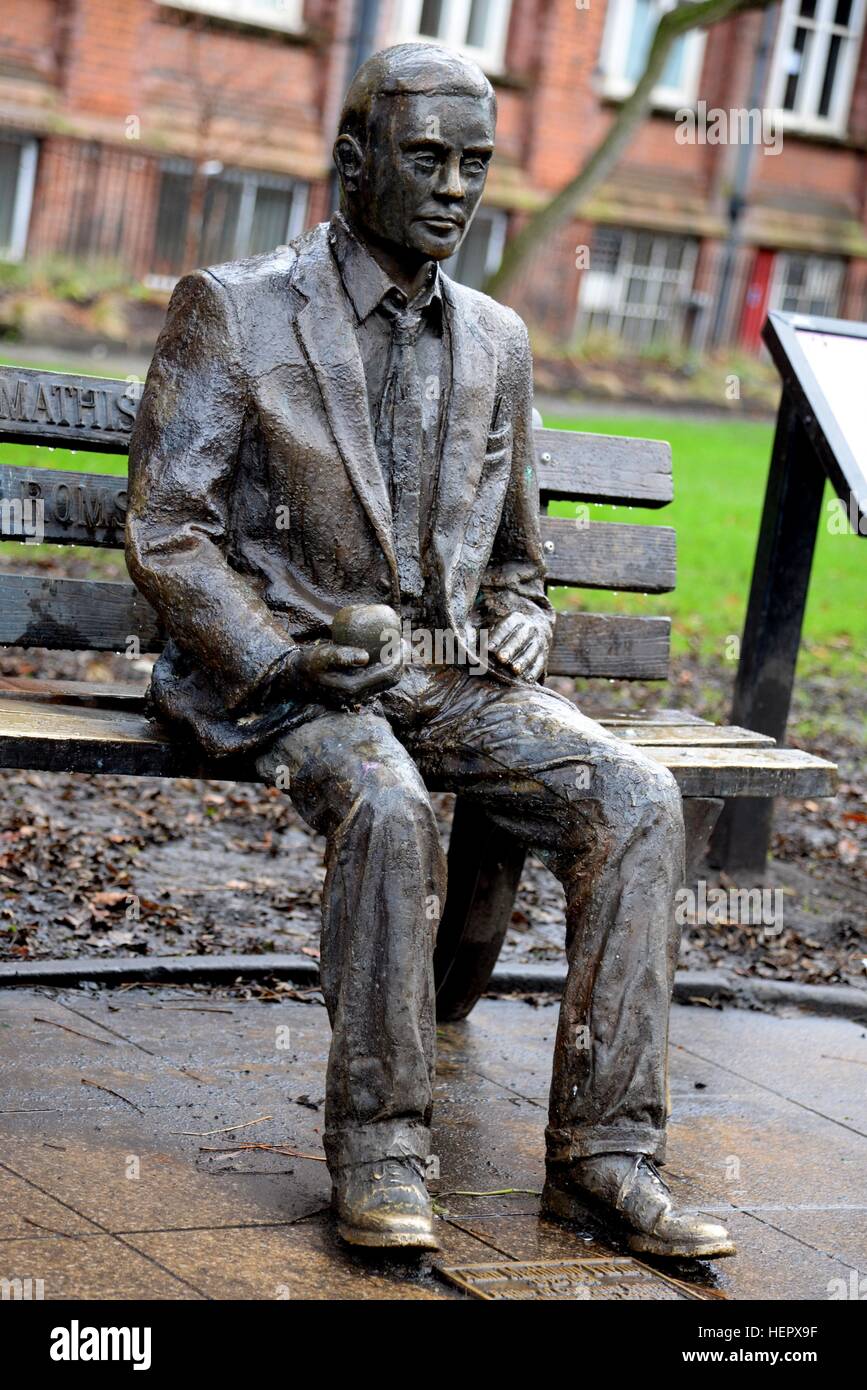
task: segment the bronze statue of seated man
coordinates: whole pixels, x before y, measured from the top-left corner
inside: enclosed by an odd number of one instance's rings
[[[425,1175],[435,1060],[434,942],[445,891],[445,865],[429,791],[458,791],[543,858],[565,887],[568,973],[556,1044],[547,1139],[546,1212],[567,1219],[591,1203],[624,1229],[632,1249],[666,1255],[723,1255],[734,1249],[723,1226],[677,1211],[655,1167],[665,1143],[668,1015],[678,942],[672,903],[683,873],[683,823],[679,790],[670,774],[542,685],[553,615],[545,594],[532,428],[532,367],[526,327],[513,311],[449,279],[439,267],[458,248],[481,198],[494,146],[497,101],[478,66],[438,46],[417,43],[385,50],[362,66],[346,97],[334,154],[342,190],[340,214],[275,252],[191,274],[177,284],[147,380],[132,441],[127,553],[131,576],[160,615],[171,638],[154,671],[150,699],[161,717],[191,730],[205,751],[246,755],[262,776],[286,788],[300,814],[328,840],[321,945],[322,985],[333,1031],[327,1078],[325,1145],[339,1230],[351,1244],[437,1248]],[[449,636],[450,661],[413,661],[392,627]],[[383,649],[371,647],[363,609],[386,605]]]

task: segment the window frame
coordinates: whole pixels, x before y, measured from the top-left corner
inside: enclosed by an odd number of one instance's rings
[[[509,216],[508,210],[490,205],[480,205],[467,232],[468,237],[480,224],[488,223],[488,237],[483,274],[484,281],[497,270],[501,264],[508,234]],[[464,242],[455,254],[442,264],[442,268],[450,278],[457,279],[450,268],[459,259]],[[465,280],[457,283],[466,284]]]
[[[493,11],[493,32],[484,46],[474,46],[458,39],[460,33],[466,34],[471,14],[472,0],[443,0],[444,14],[443,33],[436,37],[419,33],[419,29],[425,0],[397,0],[400,17],[396,37],[399,42],[437,42],[473,58],[485,71],[496,74],[504,70],[506,51],[512,15],[513,0],[495,0]]]
[[[177,9],[262,29],[280,32],[297,33],[302,32],[304,0],[282,0],[282,7],[286,12],[284,17],[278,10],[270,8],[263,0],[157,0],[158,5],[167,9]]]
[[[864,42],[865,0],[853,0],[849,26],[844,30],[823,16],[833,14],[837,0],[817,0],[816,15],[812,20],[802,19],[798,12],[800,0],[783,0],[767,85],[767,100],[782,128],[806,133],[846,137],[859,56]],[[821,46],[812,43],[807,68],[807,80],[799,89],[796,101],[806,92],[802,105],[808,109],[786,110],[782,104],[789,75],[784,66],[784,59],[791,49],[794,32],[799,27],[807,27],[821,38]],[[832,90],[836,96],[826,117],[816,114],[831,38],[834,33],[847,35]]]
[[[599,57],[599,70],[601,74],[603,95],[613,100],[623,100],[633,93],[636,84],[616,70],[618,63],[625,64],[635,17],[635,0],[610,0],[607,8]],[[698,92],[698,85],[704,58],[706,32],[696,28],[681,36],[685,46],[685,71],[683,84],[679,89],[658,83],[652,91],[652,105],[658,108],[676,110],[694,105]],[[674,8],[678,0],[656,0],[663,12]]]
[[[305,180],[261,170],[252,170],[233,166],[214,173],[213,177],[240,185],[238,218],[234,233],[234,243],[230,259],[245,259],[252,253],[238,248],[243,241],[242,232],[248,237],[252,227],[258,188],[272,188],[291,194],[291,202],[288,214],[284,241],[276,245],[287,244],[302,234],[306,226],[310,200],[310,184]],[[185,160],[167,159],[160,162],[160,181],[165,174],[188,176],[192,182],[195,172],[193,164]],[[152,288],[171,291],[184,271],[176,275],[151,272],[145,278],[145,283]],[[156,238],[157,227],[155,221],[152,260],[158,260]],[[199,251],[205,239],[204,223],[199,229]],[[186,210],[187,226],[190,213],[188,202]]]
[[[292,194],[284,239],[279,245],[288,243],[303,231],[306,221],[309,192],[309,186],[305,181],[260,170],[245,169],[231,166],[214,175],[214,179],[240,185],[240,191],[237,222],[234,230],[233,245],[229,260],[244,259],[257,253],[243,249],[252,231],[257,195],[260,188],[267,188]]]
[[[0,138],[9,143],[18,145],[20,150],[15,186],[9,244],[0,246],[0,261],[7,263],[21,262],[26,253],[34,194],[39,150],[38,141],[34,136],[22,135],[17,131],[0,128]]]
[[[775,255],[770,280],[767,303],[767,311],[806,314],[813,316],[835,318],[840,316],[846,285],[847,257],[808,252],[794,251],[780,251]],[[783,294],[787,281],[787,268],[792,261],[801,259],[807,263],[807,273],[805,277],[806,296],[811,295],[810,278],[811,272],[816,277],[833,269],[836,277],[836,302],[832,305],[821,309],[817,315],[813,309],[805,308],[786,309],[783,303]]]
[[[598,223],[593,232],[610,232],[620,238],[615,269],[608,274],[611,282],[618,287],[616,296],[607,303],[583,304],[585,269],[579,289],[575,332],[580,336],[602,331],[640,349],[655,341],[654,329],[659,325],[675,340],[682,334],[689,296],[694,292],[695,274],[699,250],[699,239],[687,234],[657,231],[649,228]],[[657,293],[652,305],[628,302],[629,283],[634,277],[657,286],[667,284],[674,286],[674,301],[663,314],[659,313],[661,293]],[[638,239],[644,233],[652,238],[650,262],[646,266],[636,262],[635,255]],[[682,242],[681,262],[677,270],[668,272],[665,263],[670,242]],[[649,325],[650,332],[644,337],[638,330],[632,337],[628,330],[629,323]],[[608,321],[604,327],[592,322],[594,315],[604,315]],[[643,307],[652,307],[653,313],[638,312]],[[654,277],[646,272],[656,268],[660,273]],[[591,248],[590,274],[593,259]]]

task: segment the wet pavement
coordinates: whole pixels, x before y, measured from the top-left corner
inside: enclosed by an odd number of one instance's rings
[[[219,989],[135,987],[112,990],[9,989],[0,995],[0,1279],[43,1280],[45,1299],[454,1299],[464,1296],[440,1278],[434,1265],[571,1258],[608,1252],[596,1231],[561,1227],[539,1220],[546,1101],[557,1004],[485,999],[466,1023],[441,1026],[433,1149],[440,1175],[431,1177],[443,1253],[419,1262],[351,1253],[337,1242],[328,1212],[329,1182],[321,1155],[322,1103],[329,1032],[325,1012],[316,993],[267,1001]],[[669,1272],[731,1299],[825,1300],[867,1290],[867,1029],[848,1021],[677,1006],[672,1017],[670,1145],[665,1174],[681,1201],[726,1220],[740,1245],[735,1259],[678,1265]]]

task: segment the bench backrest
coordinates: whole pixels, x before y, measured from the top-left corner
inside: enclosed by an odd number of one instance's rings
[[[671,452],[667,443],[540,428],[536,433],[548,583],[553,586],[659,594],[675,586],[675,536],[672,527],[589,521],[583,512],[577,519],[545,515],[550,502],[608,503],[640,508],[660,508],[672,500]],[[129,651],[129,637],[136,637],[141,652],[159,651],[165,640],[153,611],[130,583],[51,578],[0,573],[0,645],[68,650]],[[0,442],[58,447],[89,453],[125,455],[142,387],[138,382],[0,366]],[[26,541],[38,516],[41,539],[49,543],[115,548],[123,547],[126,500],[126,472],[111,475],[7,464],[0,453],[0,539]],[[668,678],[670,619],[562,611],[558,617],[550,674],[647,680]]]

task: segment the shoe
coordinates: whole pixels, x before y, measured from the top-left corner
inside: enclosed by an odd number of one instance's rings
[[[439,1250],[439,1244],[434,1234],[431,1204],[420,1162],[409,1159],[389,1159],[349,1166],[339,1170],[332,1189],[332,1206],[336,1214],[338,1234],[347,1244],[377,1248],[410,1248]]]
[[[611,1153],[580,1159],[569,1165],[549,1164],[542,1199],[542,1213],[563,1220],[580,1220],[590,1207],[609,1220],[614,1217],[625,1230],[627,1247],[637,1253],[674,1257],[708,1258],[735,1255],[736,1248],[725,1226],[697,1215],[675,1211],[670,1191],[651,1160],[645,1155]]]

